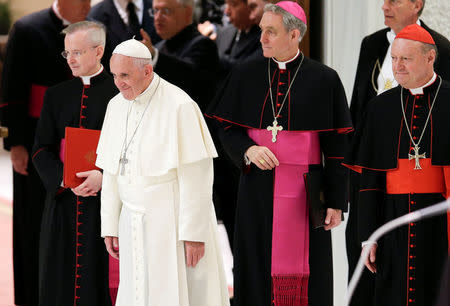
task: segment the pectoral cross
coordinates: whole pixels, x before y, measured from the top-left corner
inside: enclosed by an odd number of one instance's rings
[[[272,142],[276,142],[277,139],[276,139],[278,132],[279,131],[283,130],[283,128],[282,126],[278,126],[278,123],[276,119],[274,119],[273,124],[272,126],[268,126],[267,129],[269,131],[271,131],[272,135]]]
[[[121,172],[120,172],[122,176],[124,175],[125,171],[125,166],[129,161],[126,157],[126,150],[123,154],[122,158],[120,158],[119,162],[121,165]]]
[[[410,160],[415,159],[415,166],[414,170],[418,170],[422,169],[420,165],[420,159],[425,159],[426,157],[426,153],[420,154],[419,155],[419,150],[420,148],[416,145],[414,146],[414,150],[415,154],[414,155],[408,154],[408,159]]]

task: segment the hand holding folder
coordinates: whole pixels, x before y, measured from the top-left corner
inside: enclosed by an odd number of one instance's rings
[[[99,168],[95,166],[96,156],[97,158],[96,151],[98,142],[100,135],[100,130],[95,130],[78,128],[66,127],[65,134],[65,142],[64,169],[63,180],[65,188],[75,188],[84,182],[85,178],[76,176],[77,173],[92,170],[99,170]]]

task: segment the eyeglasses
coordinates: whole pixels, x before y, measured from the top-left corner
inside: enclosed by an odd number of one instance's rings
[[[78,58],[83,54],[87,52],[87,50],[79,50],[69,51],[65,50],[61,52],[61,54],[64,59],[68,59],[71,55],[75,58]],[[99,46],[93,46],[95,47],[90,47],[90,49],[94,49],[98,47]]]
[[[173,12],[173,10],[168,8],[162,8],[160,9],[156,8],[152,8],[148,10],[151,17],[155,17],[156,16],[158,12],[163,16],[170,16]]]

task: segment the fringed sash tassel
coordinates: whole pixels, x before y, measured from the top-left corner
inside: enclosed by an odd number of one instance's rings
[[[279,275],[277,276],[272,276],[273,298],[273,306],[308,306],[308,281],[309,275]]]

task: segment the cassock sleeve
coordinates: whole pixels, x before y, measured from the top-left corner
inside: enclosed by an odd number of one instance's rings
[[[48,192],[54,194],[57,192],[63,179],[63,164],[59,157],[60,145],[60,139],[57,133],[56,115],[54,112],[54,108],[52,105],[51,90],[46,92],[44,99],[44,103],[38,123],[35,138],[35,142],[33,147],[32,160]]]
[[[186,164],[182,164],[178,169],[178,177],[180,197],[179,212],[179,241],[189,241],[206,242],[208,234],[211,229],[211,220],[215,220],[211,215],[213,212],[212,196],[213,174],[213,162],[212,158],[207,158],[197,162]]]
[[[28,138],[33,136],[27,135],[28,101],[30,92],[31,84],[29,77],[30,74],[27,61],[29,49],[26,45],[29,40],[27,37],[27,30],[19,20],[14,26],[9,34],[4,65],[2,75],[2,95],[0,105],[0,119],[3,125],[9,128],[9,135],[4,141],[4,145],[5,149],[10,150],[12,146],[20,145],[24,145],[28,142]]]
[[[386,172],[382,171],[377,171],[364,168],[363,167],[360,182],[360,187],[358,201],[359,206],[357,210],[358,233],[359,243],[365,242],[375,230],[382,225],[383,205],[385,197],[386,176]]]
[[[118,189],[117,180],[117,176],[110,173],[104,170],[103,175],[101,197],[101,236],[104,237],[109,236],[118,237],[119,219],[122,207],[122,203],[119,196]]]
[[[348,170],[342,164],[345,153],[348,147],[349,138],[348,134],[341,134],[336,131],[328,131],[319,133],[320,140],[320,144],[324,158],[325,191],[326,202],[329,208],[340,209],[347,212],[348,192]]]
[[[219,126],[217,129],[217,134],[220,141],[225,151],[230,157],[234,163],[239,169],[243,170],[246,166],[244,162],[244,155],[248,148],[256,144],[247,134],[245,128],[237,126],[232,125],[227,127]]]

